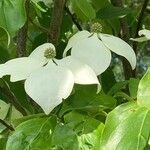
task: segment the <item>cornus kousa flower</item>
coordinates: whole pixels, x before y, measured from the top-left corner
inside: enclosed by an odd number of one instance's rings
[[[131,40],[139,42],[142,42],[150,40],[150,30],[144,29],[143,29],[138,32],[139,36],[143,36],[142,37],[136,38],[131,38]]]
[[[0,64],[0,77],[2,77],[6,75],[10,75],[10,81],[14,82],[16,81],[25,80],[25,90],[30,97],[38,104],[39,104],[46,114],[49,114],[52,109],[54,108],[62,102],[62,99],[66,99],[70,94],[72,90],[74,83],[83,84],[98,84],[99,86],[99,82],[95,73],[89,66],[75,59],[70,56],[64,58],[60,60],[54,59],[56,55],[55,47],[50,43],[46,43],[38,47],[27,57],[25,57],[13,59],[9,61],[4,64]]]
[[[98,75],[105,71],[109,66],[111,61],[111,51],[126,58],[128,60],[132,67],[132,69],[134,69],[136,65],[136,57],[134,52],[130,45],[126,43],[126,42],[119,38],[108,34],[105,34],[101,33],[102,28],[100,24],[98,23],[96,23],[92,25],[91,29],[91,33],[87,31],[86,30],[77,32],[77,33],[70,38],[64,52],[64,56],[66,56],[69,49],[70,50],[71,48],[71,56],[89,65],[95,72]]]

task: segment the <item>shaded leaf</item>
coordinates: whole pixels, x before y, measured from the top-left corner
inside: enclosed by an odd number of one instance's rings
[[[113,5],[109,5],[104,8],[100,9],[97,13],[97,17],[100,19],[110,19],[115,18],[122,17],[126,15],[132,11],[128,8],[114,7]]]
[[[31,119],[22,123],[18,126],[17,127],[14,132],[8,139],[6,147],[6,150],[19,150],[32,149],[49,150],[51,145],[51,139],[53,130],[56,124],[56,122],[55,118],[51,117],[42,117],[44,118],[39,118]]]
[[[6,30],[10,34],[13,36],[14,36],[17,31],[24,24],[26,20],[25,7],[25,5],[24,0],[1,0],[0,3],[0,26]]]
[[[79,18],[83,21],[87,21],[95,18],[96,16],[96,15],[95,11],[90,3],[89,4],[87,0],[79,0],[81,1],[77,0],[71,0],[73,9],[77,16]]]

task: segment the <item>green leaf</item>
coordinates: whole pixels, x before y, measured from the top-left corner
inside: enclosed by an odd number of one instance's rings
[[[122,82],[117,82],[109,91],[107,94],[109,95],[113,95],[117,93],[119,91],[120,91],[125,88],[125,87],[128,83],[128,81],[120,81]]]
[[[89,150],[87,149],[95,150],[99,149],[100,145],[100,139],[102,131],[104,127],[103,123],[102,123],[98,120],[91,117],[82,113],[80,113],[76,111],[72,111],[64,116],[64,125],[58,125],[55,129],[54,133],[53,134],[53,147],[58,148],[56,149],[60,148],[66,150]]]
[[[107,93],[113,86],[116,82],[114,74],[111,68],[108,68],[105,72],[100,75],[102,87],[104,92]]]
[[[0,63],[4,63],[10,59],[10,55],[9,54],[8,49],[6,49],[1,41],[0,42],[2,45],[0,45]]]
[[[0,132],[0,148],[1,150],[5,150],[6,144],[9,134],[9,129],[8,131],[4,125],[3,128],[6,129],[1,132],[1,131]],[[1,124],[0,125],[0,130],[1,130]]]
[[[129,88],[130,96],[135,99],[137,96],[138,87],[139,83],[139,79],[130,78],[129,83]]]
[[[53,117],[42,117],[44,118],[39,118],[31,119],[22,123],[16,128],[14,132],[8,139],[6,147],[6,150],[19,150],[32,149],[49,150],[51,145],[51,140],[53,131],[56,124],[56,119]]]
[[[89,113],[91,112],[94,113],[94,112],[96,113],[105,109],[113,109],[116,105],[116,99],[113,98],[113,97],[106,95],[103,93],[96,94],[97,88],[97,86],[95,85],[86,85],[82,86],[80,85],[76,85],[75,89],[75,93],[70,96],[64,103],[63,107],[61,111],[61,115],[68,111],[73,110],[78,110],[85,111]]]
[[[0,41],[1,45],[5,46],[10,44],[10,38],[9,34],[5,29],[0,27]]]
[[[96,10],[98,10],[105,7],[109,4],[110,4],[109,0],[88,0],[93,6]]]
[[[26,20],[25,7],[25,1],[23,0],[1,0],[0,3],[0,26],[6,30],[10,35],[14,36],[18,29],[24,24]]]
[[[109,5],[104,8],[100,9],[97,13],[97,18],[102,19],[110,19],[115,18],[122,17],[126,15],[131,12],[129,8],[114,7],[114,6],[110,4],[111,5]]]
[[[44,4],[48,6],[49,7],[52,3],[54,1],[50,0],[32,0],[33,3],[37,3],[41,1],[45,3]]]
[[[78,18],[79,18],[83,21],[88,21],[93,19],[97,16],[96,15],[95,11],[90,3],[89,4],[87,0],[79,0],[81,1],[77,0],[71,0],[73,9]]]
[[[4,120],[7,115],[10,105],[1,100],[0,101],[0,119]]]
[[[86,133],[88,134],[83,134],[78,138],[80,143],[80,149],[83,150],[99,150],[100,148],[100,142],[101,134],[103,130],[104,126],[104,124],[101,124],[96,128],[95,129],[93,132]]]
[[[146,107],[149,109],[150,109],[150,68],[148,68],[147,72],[145,74],[142,79],[141,79],[138,87],[137,100],[138,105]]]
[[[71,128],[67,125],[62,125],[58,124],[55,129],[53,135],[52,139],[52,143],[53,147],[57,150],[61,149],[68,150],[79,150],[79,148],[78,139],[76,134],[73,130],[72,128]]]
[[[75,132],[76,130],[76,133],[80,135],[83,134],[89,133],[94,131],[101,123],[100,121],[89,116],[83,113],[82,114],[76,111],[71,111],[71,112],[65,115],[64,118],[65,123],[69,125],[67,126],[70,126]]]
[[[100,139],[102,131],[104,127],[104,124],[100,122],[100,121],[82,113],[82,114],[75,111],[72,111],[64,116],[64,120],[66,124],[75,131],[78,136],[79,143],[80,147],[81,150],[86,150],[90,149],[94,150],[98,150],[100,146]]]
[[[109,114],[106,120],[106,122],[104,130],[102,135],[101,144],[101,150],[105,150],[109,149],[114,150],[143,150],[144,148],[147,144],[149,138],[150,130],[149,121],[150,123],[150,111],[147,109],[143,107],[139,107],[136,103],[132,102],[134,103],[127,103],[120,106],[115,109],[111,112]]]

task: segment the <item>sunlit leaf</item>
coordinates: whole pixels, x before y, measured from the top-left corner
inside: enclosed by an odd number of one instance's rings
[[[134,149],[139,150],[143,150],[146,145],[149,138],[150,130],[149,124],[150,120],[150,111],[147,109],[143,107],[139,107],[136,103],[127,103],[118,107],[111,112],[109,114],[106,120],[106,123],[102,137],[101,145],[101,149],[104,150],[110,149],[113,150],[132,150]]]

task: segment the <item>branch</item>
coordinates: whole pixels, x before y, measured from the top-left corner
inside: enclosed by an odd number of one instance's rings
[[[22,112],[22,115],[26,116],[27,114],[25,110],[21,105],[13,94],[14,93],[12,93],[5,88],[1,87],[0,88],[1,93],[2,91],[2,95],[3,93],[5,97],[6,95],[6,97],[10,104],[11,103],[21,114]]]
[[[149,0],[144,0],[144,1],[143,5],[139,14],[137,25],[134,38],[137,38],[138,37],[138,33],[142,26],[142,22],[144,18],[144,14],[147,8],[147,6],[149,2]],[[136,54],[137,54],[137,42],[133,42],[133,47]]]
[[[18,57],[22,57],[26,56],[26,43],[27,39],[28,25],[28,20],[29,10],[30,0],[26,0],[25,5],[26,11],[27,19],[25,23],[21,29],[19,29],[17,37],[17,55]]]
[[[78,22],[76,16],[75,18],[74,14],[71,13],[69,9],[69,7],[68,9],[65,5],[65,10],[67,13],[71,18],[74,24],[75,24],[79,31],[82,31],[82,27],[81,26]]]
[[[32,19],[31,17],[28,17],[29,20],[32,24],[33,25],[38,28],[43,32],[48,33],[50,31],[48,30],[44,27],[35,23]]]
[[[48,41],[52,43],[56,46],[57,46],[59,37],[60,36],[60,32],[63,16],[63,11],[65,3],[65,0],[54,0],[54,6],[52,14],[52,18],[50,26],[49,36],[48,37]]]
[[[130,38],[129,30],[126,17],[122,18],[120,18],[121,35],[121,38],[128,43],[129,43],[129,36]],[[127,62],[125,58],[122,58],[123,66],[124,73],[125,77],[126,80],[131,79],[129,78],[134,76],[134,74],[129,63]],[[119,7],[123,7],[123,3],[122,0],[111,0],[112,4],[115,6]]]
[[[12,131],[16,130],[11,126],[7,124],[4,120],[0,119],[0,123],[2,124],[7,128]]]

